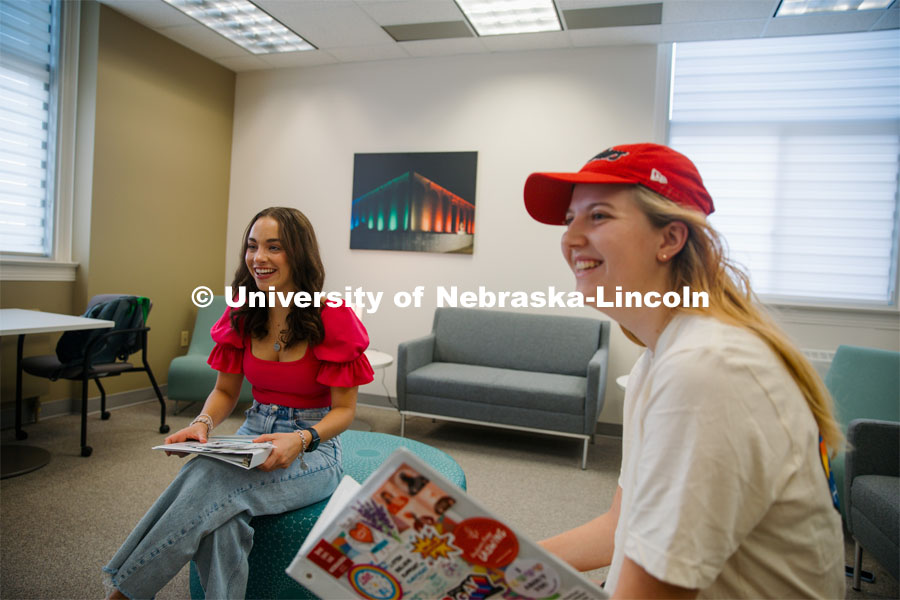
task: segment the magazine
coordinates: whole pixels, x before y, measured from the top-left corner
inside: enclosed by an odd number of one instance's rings
[[[191,441],[156,446],[152,449],[173,452],[196,454],[224,461],[246,469],[251,469],[263,463],[269,455],[275,446],[270,442],[254,443],[252,440],[259,436],[249,435],[243,436],[210,436],[206,443]]]
[[[608,598],[608,594],[569,566],[505,524],[411,452],[400,447],[362,485],[345,476],[286,572],[320,598],[362,598],[368,600],[456,600],[488,598],[583,600]]]

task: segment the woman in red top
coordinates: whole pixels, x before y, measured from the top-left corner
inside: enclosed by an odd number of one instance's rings
[[[228,309],[210,331],[216,344],[207,362],[218,371],[217,381],[200,414],[189,426],[167,437],[166,444],[195,439],[205,443],[211,430],[230,415],[237,403],[244,377],[252,384],[254,401],[238,434],[256,436],[254,441],[274,443],[274,449],[263,465],[248,471],[204,456],[190,460],[141,521],[106,567],[113,598],[152,598],[191,558],[196,562],[207,598],[244,597],[253,530],[248,521],[254,516],[284,512],[312,504],[330,496],[342,477],[340,435],[354,419],[358,386],[373,380],[373,371],[364,354],[368,341],[367,332],[348,306],[276,307]],[[244,236],[241,263],[231,288],[245,287],[248,296],[253,292],[322,292],[324,272],[313,227],[299,210],[278,207],[263,210],[250,221]]]

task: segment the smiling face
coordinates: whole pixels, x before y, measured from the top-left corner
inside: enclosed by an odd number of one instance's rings
[[[587,297],[595,297],[597,286],[604,286],[606,300],[612,299],[616,286],[621,286],[623,292],[666,291],[666,270],[657,258],[665,237],[662,231],[653,227],[648,218],[635,202],[631,186],[603,184],[576,184],[574,189],[566,217],[567,228],[561,239],[562,253],[576,277],[576,289]]]
[[[296,291],[291,274],[291,270],[284,242],[280,237],[279,224],[274,218],[267,216],[262,216],[253,223],[248,236],[245,257],[245,263],[257,285],[261,291],[268,291],[269,287],[274,287],[276,291]]]

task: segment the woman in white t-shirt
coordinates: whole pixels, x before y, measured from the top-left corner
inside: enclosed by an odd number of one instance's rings
[[[761,308],[750,288],[747,276],[727,260],[719,234],[706,223],[714,205],[692,161],[669,148],[651,143],[612,147],[592,159],[577,173],[534,173],[525,182],[525,202],[528,212],[540,222],[565,226],[561,249],[575,275],[577,290],[618,323],[629,338],[647,348],[629,375],[624,405],[622,466],[611,510],[591,522],[542,542],[544,547],[583,571],[610,565],[606,587],[615,597],[831,598],[844,596],[843,533],[820,449],[833,453],[843,441],[828,394],[813,368]]]

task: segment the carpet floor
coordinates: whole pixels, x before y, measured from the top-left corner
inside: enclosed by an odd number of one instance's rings
[[[150,449],[165,437],[158,433],[158,405],[145,403],[114,410],[110,420],[102,422],[96,414],[89,417],[88,442],[94,449],[92,457],[80,457],[78,415],[55,417],[27,427],[29,440],[16,442],[12,430],[0,432],[2,443],[23,443],[49,449],[52,462],[38,471],[0,481],[0,599],[97,599],[104,596],[101,569],[143,514],[182,466],[182,460]],[[531,539],[541,539],[580,524],[605,511],[614,494],[621,455],[619,439],[599,436],[590,449],[587,470],[580,470],[581,442],[574,439],[413,418],[407,421],[406,436],[446,451],[460,464],[466,474],[469,493]],[[399,435],[400,419],[396,412],[360,405],[356,427]],[[847,598],[898,598],[898,583],[869,559],[864,567],[876,573],[876,583],[863,585],[861,593],[848,589]],[[189,598],[188,571],[185,567],[156,597],[162,600]],[[187,425],[201,408],[197,404],[167,418],[173,432]],[[238,411],[215,431],[220,434],[231,434],[240,426],[242,410]],[[604,569],[588,574],[602,580]],[[846,544],[848,561],[852,555],[852,544]]]

